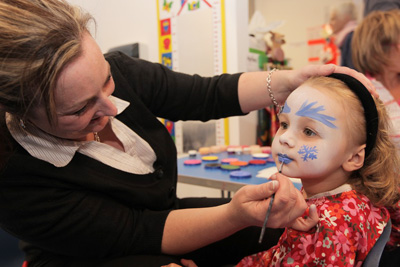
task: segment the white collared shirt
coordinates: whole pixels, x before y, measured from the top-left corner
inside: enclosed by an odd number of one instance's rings
[[[116,118],[110,117],[110,123],[113,131],[123,145],[125,152],[106,144],[93,141],[76,141],[63,139],[50,135],[29,123],[23,128],[17,118],[10,113],[6,113],[6,121],[8,129],[13,137],[30,155],[34,157],[50,163],[57,167],[63,167],[69,164],[76,152],[83,154],[99,161],[111,167],[127,172],[137,174],[146,174],[154,171],[153,164],[156,160],[156,156],[150,145],[143,139],[128,127]],[[110,100],[114,103],[120,115],[131,103],[110,95]]]

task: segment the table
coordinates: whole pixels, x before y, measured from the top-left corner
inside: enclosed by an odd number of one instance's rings
[[[253,184],[254,185],[260,184],[270,181],[265,178],[256,177],[259,171],[267,168],[276,166],[274,162],[269,162],[265,165],[249,165],[241,168],[241,170],[251,173],[251,177],[240,179],[230,177],[230,171],[218,169],[209,169],[204,166],[209,162],[203,162],[199,165],[190,166],[184,164],[184,161],[190,159],[202,159],[202,155],[197,154],[195,157],[184,156],[178,158],[178,182],[213,188],[220,189],[223,197],[226,190],[229,194],[236,191],[245,185]],[[226,152],[221,152],[223,153],[211,154],[219,157],[219,164],[223,158],[236,158],[242,161],[249,161],[255,158],[249,154],[229,154]],[[302,185],[296,185],[297,189]]]

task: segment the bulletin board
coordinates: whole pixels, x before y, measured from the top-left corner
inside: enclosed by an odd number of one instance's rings
[[[157,0],[157,6],[158,31],[159,39],[159,61],[165,66],[173,70],[191,74],[198,74],[202,76],[209,76],[221,74],[227,72],[226,61],[225,16],[225,4],[224,0]],[[228,118],[211,122],[215,133],[215,138],[211,142],[215,145],[229,145],[229,123]],[[178,153],[184,152],[184,145],[185,123],[179,122],[175,123],[163,120],[175,141],[177,147]],[[187,128],[193,128],[193,125]]]

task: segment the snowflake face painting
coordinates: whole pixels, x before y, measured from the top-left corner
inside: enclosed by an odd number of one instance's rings
[[[310,158],[310,160],[317,159],[317,155],[318,151],[314,145],[314,147],[310,147],[305,145],[303,146],[302,146],[298,152],[298,154],[300,154],[303,161],[308,161]]]
[[[281,172],[287,176],[301,178],[304,186],[305,180],[310,179],[332,179],[339,178],[342,174],[340,170],[345,158],[346,153],[348,150],[348,128],[346,125],[346,115],[342,104],[335,98],[324,90],[320,90],[307,85],[302,85],[294,91],[289,96],[279,117],[280,127],[274,139],[272,146],[272,153],[278,166],[283,160],[284,166]]]

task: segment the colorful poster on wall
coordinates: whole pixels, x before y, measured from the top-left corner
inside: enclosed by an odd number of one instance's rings
[[[339,64],[340,60],[340,51],[335,44],[334,39],[335,38],[331,35],[331,31],[328,24],[307,28],[307,35],[308,41],[307,41],[309,57],[308,55],[308,62],[312,64]]]
[[[159,44],[159,62],[170,69],[191,74],[198,74],[204,76],[208,76],[226,73],[226,50],[225,27],[225,5],[224,0],[157,0],[157,5]],[[215,143],[218,145],[225,145],[229,144],[229,124],[227,119],[215,121]],[[174,138],[177,146],[178,152],[183,153],[183,140],[182,127],[180,123],[173,123],[173,127],[171,127],[171,122],[163,120],[175,134]]]

